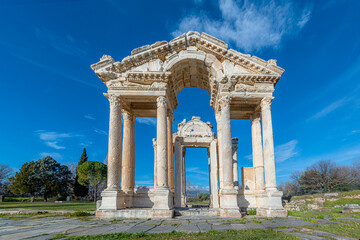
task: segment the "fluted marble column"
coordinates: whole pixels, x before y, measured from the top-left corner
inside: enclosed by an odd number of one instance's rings
[[[174,197],[175,207],[181,207],[181,203],[182,187],[182,170],[183,166],[182,157],[182,149],[181,145],[179,141],[175,141],[174,145],[175,151],[175,182]]]
[[[275,163],[274,152],[273,133],[272,124],[271,111],[271,107],[272,97],[267,97],[262,99],[261,104],[262,121],[263,137],[264,164],[265,166],[265,176],[266,190],[276,190],[276,182]]]
[[[167,101],[165,97],[161,96],[157,98],[157,189],[168,189],[168,162],[167,139]]]
[[[217,146],[216,140],[213,140],[210,145],[209,151],[210,153],[210,179],[211,199],[211,203],[213,208],[219,208],[219,199],[218,180],[218,167],[216,153],[217,155],[217,149],[216,144]]]
[[[156,138],[153,138],[152,141],[153,141],[154,155],[154,189],[158,188],[157,187],[157,156],[156,158],[157,154],[157,142]]]
[[[182,163],[181,182],[181,207],[185,207],[186,205],[186,171],[185,162],[186,148],[184,147],[182,147],[182,160],[181,158]]]
[[[221,156],[223,180],[223,185],[224,189],[233,189],[234,185],[233,181],[232,146],[231,130],[230,115],[230,102],[231,100],[229,96],[224,96],[220,99],[221,113],[221,149]]]
[[[108,152],[107,181],[107,188],[101,193],[102,199],[101,205],[98,211],[107,210],[114,210],[123,209],[125,206],[123,191],[122,193],[121,188],[120,182],[121,176],[121,105],[118,96],[111,94],[106,94],[110,102],[109,132]]]
[[[107,171],[108,169],[107,180],[107,190],[114,191],[121,189],[120,184],[120,179],[121,175],[120,171],[121,167],[121,105],[119,100],[117,96],[113,95],[109,95],[110,108],[109,129],[108,155],[108,166]]]
[[[251,115],[251,121],[252,143],[253,163],[255,174],[255,189],[258,190],[263,190],[265,189],[264,176],[264,168],[262,139],[261,138],[261,130],[260,117],[261,119],[260,113],[257,112]]]
[[[168,155],[168,183],[170,190],[174,191],[174,168],[173,149],[172,126],[174,118],[173,113],[168,113],[167,118],[167,135]]]
[[[221,160],[222,153],[221,128],[221,112],[217,112],[215,116],[216,117],[217,127],[217,136],[218,142],[217,146],[218,150],[218,166],[219,184],[219,189],[222,189],[223,187],[223,180],[222,163],[222,158]]]
[[[232,138],[232,150],[233,168],[234,186],[239,186],[238,166],[237,152],[238,146],[238,138],[236,137],[234,138]]]
[[[134,184],[133,186],[134,180],[134,159],[133,152],[134,138],[133,133],[134,133],[133,129],[134,125],[134,115],[130,111],[124,110],[123,111],[123,122],[124,120],[123,126],[124,130],[123,131],[123,138],[122,161],[122,189],[125,193],[132,192],[133,192],[134,188]]]
[[[157,179],[157,183],[156,190],[154,194],[154,203],[151,214],[152,218],[168,218],[173,217],[174,211],[174,193],[169,189],[168,182],[168,163],[167,132],[167,99],[163,96],[157,97],[157,148],[156,165],[157,173],[156,177]]]

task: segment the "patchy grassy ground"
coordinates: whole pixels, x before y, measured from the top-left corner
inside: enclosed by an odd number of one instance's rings
[[[151,234],[147,233],[141,233],[133,234],[121,233],[101,235],[86,236],[74,237],[67,238],[65,239],[77,240],[100,239],[98,240],[107,239],[299,239],[296,237],[288,236],[280,232],[277,232],[271,229],[264,229],[266,230],[258,229],[252,229],[248,230],[238,231],[231,230],[219,232],[220,231],[212,231],[205,233],[181,233],[175,232],[162,234],[156,233]]]
[[[0,210],[21,209],[43,210],[61,210],[82,211],[95,211],[96,209],[96,203],[92,202],[80,202],[64,203],[42,202],[32,202],[34,203],[28,202],[0,202]]]

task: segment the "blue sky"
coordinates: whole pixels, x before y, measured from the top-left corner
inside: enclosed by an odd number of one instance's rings
[[[65,164],[77,163],[84,146],[88,149],[89,160],[104,161],[107,155],[108,101],[102,94],[107,89],[90,68],[90,64],[97,62],[103,54],[108,54],[118,61],[129,55],[132,49],[161,40],[168,40],[188,30],[204,31],[227,42],[231,48],[268,60],[275,58],[285,72],[276,87],[272,109],[278,183],[287,180],[291,171],[303,169],[319,160],[332,160],[339,164],[350,164],[352,160],[360,158],[360,30],[360,1],[301,1],[289,0],[277,1],[193,0],[151,1],[31,0],[1,0],[0,5],[0,73],[1,133],[0,142],[1,162],[17,170],[24,163],[48,155]],[[136,185],[151,185],[153,180],[153,151],[151,138],[156,137],[155,119],[138,119],[136,123]],[[216,127],[213,111],[209,105],[209,94],[200,89],[187,88],[178,95],[179,105],[175,112],[174,131],[180,121],[199,115],[204,121],[210,121]],[[207,157],[205,149],[189,149],[186,156],[187,177],[200,186],[208,186]],[[239,166],[252,166],[250,121],[232,119],[232,136],[239,138]]]

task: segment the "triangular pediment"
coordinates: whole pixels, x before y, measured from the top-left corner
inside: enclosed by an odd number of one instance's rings
[[[244,54],[233,49],[228,49],[228,45],[223,41],[216,38],[205,33],[201,34],[197,32],[191,31],[187,33],[177,37],[169,42],[165,41],[159,41],[153,44],[140,47],[131,51],[131,55],[126,57],[120,62],[116,62],[109,56],[105,56],[98,63],[91,65],[92,69],[96,72],[103,81],[114,79],[129,72],[157,72],[165,71],[164,66],[168,60],[176,55],[180,55],[182,52],[191,50],[201,52],[208,56],[212,56],[220,62],[222,70],[227,77],[233,77],[239,75],[263,75],[273,76],[280,78],[284,70],[276,65],[276,60],[273,59],[266,61],[250,54]]]

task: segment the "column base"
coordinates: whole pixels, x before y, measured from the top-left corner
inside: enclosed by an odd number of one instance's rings
[[[155,210],[172,210],[174,209],[174,205],[173,201],[174,197],[174,193],[172,192],[168,189],[156,189],[154,193],[154,204],[152,209]]]
[[[258,195],[258,203],[257,214],[258,216],[267,217],[287,217],[287,210],[284,209],[282,205],[282,200],[281,198],[283,194],[282,192],[277,190],[278,189],[273,189],[269,190],[263,191],[263,193]]]
[[[104,190],[101,194],[102,198],[101,205],[99,209],[97,210],[115,210],[124,209],[125,207],[125,197],[124,193],[120,190]]]
[[[124,199],[125,203],[125,207],[128,208],[132,208],[133,206],[134,191],[132,190],[124,190],[125,200]]]
[[[181,207],[186,207],[186,196],[187,195],[183,194],[181,196]]]
[[[174,216],[174,209],[168,210],[162,210],[158,209],[154,210],[154,208],[151,212],[151,218],[155,218],[156,220],[156,218],[160,219],[167,218],[173,218]]]
[[[239,205],[238,204],[238,197],[239,191],[235,189],[231,188],[232,189],[222,189],[220,192],[220,216],[223,217],[242,217]]]

